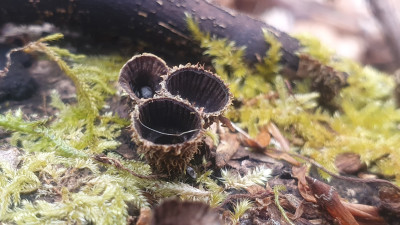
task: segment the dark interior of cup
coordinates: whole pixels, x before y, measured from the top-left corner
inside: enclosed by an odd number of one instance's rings
[[[168,73],[168,68],[165,63],[155,56],[145,55],[133,59],[126,64],[121,70],[119,82],[122,88],[126,91],[131,95],[134,95],[138,98],[149,98],[153,97],[156,91],[160,90],[161,86],[160,84],[162,80],[160,76],[164,75]]]
[[[134,117],[135,123],[135,128],[141,137],[156,144],[161,144],[170,145],[183,143],[192,139],[198,135],[202,126],[201,122],[201,118],[198,112],[190,106],[170,98],[162,98],[160,99],[156,99],[147,102],[139,106],[138,116]]]
[[[174,72],[170,75],[168,77],[166,81],[166,88],[170,93],[174,95],[178,95],[185,99],[186,99],[197,107],[203,107],[205,113],[211,113],[219,111],[223,109],[228,103],[230,95],[229,94],[229,90],[222,80],[216,76],[206,71],[200,69],[190,68],[184,68]]]

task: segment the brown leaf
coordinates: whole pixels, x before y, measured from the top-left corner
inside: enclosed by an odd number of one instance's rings
[[[270,144],[271,136],[268,131],[265,127],[262,127],[261,129],[260,127],[260,131],[255,139],[255,140],[260,146],[264,148],[268,146]]]
[[[237,139],[237,135],[229,132],[225,132],[221,134],[220,135],[220,143],[217,148],[216,151],[216,167],[221,168],[226,165],[226,164],[238,150],[240,143]]]
[[[221,123],[225,126],[228,127],[231,132],[235,132],[236,130],[235,128],[229,119],[223,116],[219,116],[218,118]]]
[[[341,204],[348,210],[358,223],[360,225],[376,225],[380,224],[384,225],[386,223],[381,216],[380,216],[376,207],[360,204],[354,204],[350,203],[340,200]],[[292,175],[298,179],[298,189],[303,198],[308,202],[317,203],[317,199],[314,197],[315,193],[311,189],[311,187],[306,180],[306,167],[304,166],[302,167],[292,167]],[[324,184],[328,187],[331,186]],[[317,181],[321,184],[322,182]]]
[[[272,149],[267,149],[262,152],[268,156],[277,159],[284,160],[289,163],[293,165],[294,166],[299,166],[302,164],[296,160],[296,159],[291,156],[286,152],[281,151]]]
[[[253,185],[251,186],[246,188],[247,192],[252,195],[257,195],[267,192],[267,190],[263,187],[259,185]]]
[[[355,225],[359,224],[354,217],[350,212],[341,202],[338,194],[334,187],[328,185],[322,182],[310,177],[306,176],[305,178],[313,194],[317,201],[317,204],[326,210],[334,219],[338,220],[341,225]]]
[[[141,208],[140,213],[140,215],[136,224],[137,225],[150,225],[151,221],[152,213],[150,208]]]
[[[257,141],[253,139],[243,130],[239,127],[232,123],[232,127],[239,133],[240,142],[241,140],[242,144],[248,147],[253,148],[259,150],[265,149],[257,142]]]
[[[267,128],[270,134],[278,141],[281,146],[281,150],[284,151],[289,151],[290,149],[289,142],[284,137],[277,126],[274,123],[270,122],[269,124],[268,122]]]
[[[344,153],[339,155],[338,155],[335,160],[335,165],[338,169],[340,173],[353,174],[357,173],[364,165],[362,163],[360,159],[360,155],[353,153]]]
[[[303,213],[304,208],[303,201],[304,200],[301,200],[294,195],[290,194],[285,194],[283,199],[285,199],[292,209],[295,210],[295,215],[289,217],[289,214],[288,217],[293,220],[295,220],[300,217]],[[282,206],[284,205],[282,204],[281,204]]]
[[[304,211],[304,205],[302,201],[300,205],[297,209],[296,207],[295,216],[294,214],[293,218],[290,219],[295,220],[301,217]]]
[[[306,176],[307,168],[305,165],[301,167],[292,167],[292,176],[298,179],[298,189],[301,195],[305,200],[309,202],[316,203],[316,200],[311,191],[305,178]]]
[[[367,205],[350,203],[343,201],[342,202],[342,203],[350,212],[355,218],[360,225],[383,225],[387,224],[383,218],[379,215],[378,208],[376,207]]]

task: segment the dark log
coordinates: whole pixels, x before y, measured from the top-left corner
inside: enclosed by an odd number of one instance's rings
[[[398,11],[400,8],[400,4],[395,2],[394,0],[378,0],[380,1],[373,0],[369,0],[369,5],[375,17],[380,24],[383,33],[392,52],[393,56],[395,62],[400,62],[400,34],[399,30],[400,22],[400,12]],[[397,69],[399,66],[397,63]]]
[[[89,33],[93,36],[104,35],[126,36],[132,39],[144,41],[155,48],[165,49],[173,54],[182,48],[186,53],[199,51],[199,45],[192,40],[185,21],[185,13],[191,14],[199,24],[201,29],[217,37],[235,41],[238,46],[246,46],[246,53],[245,58],[252,64],[267,52],[268,46],[263,37],[262,29],[266,29],[277,37],[282,44],[283,55],[282,62],[286,67],[293,71],[297,70],[299,60],[295,53],[299,48],[299,41],[276,29],[262,22],[241,14],[218,7],[205,0],[75,0],[0,0],[0,24],[7,22],[29,24],[41,22],[49,22],[62,27],[78,29]]]

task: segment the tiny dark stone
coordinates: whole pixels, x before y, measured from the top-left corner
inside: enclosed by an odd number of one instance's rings
[[[37,88],[37,84],[33,78],[29,76],[28,72],[25,68],[31,67],[32,61],[32,57],[29,55],[21,51],[19,51],[11,54],[10,58],[12,63],[8,70],[7,74],[3,77],[0,77],[0,102],[8,100],[23,100],[28,98],[32,96]],[[3,70],[7,63],[6,55],[14,46],[4,44],[0,44],[0,70]]]
[[[35,80],[31,77],[25,69],[20,67],[14,66],[16,67],[11,67],[9,71],[6,76],[0,79],[0,102],[8,100],[22,100],[30,98],[35,92],[37,88],[37,84]]]
[[[31,66],[32,62],[32,57],[28,54],[22,51],[18,51],[11,54],[10,58],[12,63],[11,67],[19,67],[21,66],[26,68]],[[13,46],[5,44],[0,43],[0,70],[1,70],[6,66],[7,60],[6,55],[12,48],[19,47],[17,46]]]
[[[149,86],[145,86],[140,89],[140,94],[142,98],[149,98],[153,97],[153,93],[152,89]]]
[[[197,178],[197,174],[194,170],[193,168],[188,166],[186,169],[187,174],[192,178],[195,179]]]

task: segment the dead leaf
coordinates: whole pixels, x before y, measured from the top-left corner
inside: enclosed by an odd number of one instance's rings
[[[377,207],[360,204],[355,204],[349,203],[343,200],[340,200],[341,204],[347,209],[358,223],[360,225],[376,225],[380,224],[384,225],[386,223],[383,218],[379,215]],[[306,165],[301,167],[292,167],[292,175],[298,179],[298,189],[303,198],[308,202],[317,203],[317,199],[315,197],[315,193],[311,189],[311,188],[306,180]],[[331,186],[324,184],[328,187]],[[316,194],[320,196],[322,194]],[[317,181],[321,184],[322,182]]]
[[[259,185],[253,185],[251,186],[246,188],[247,192],[252,195],[257,195],[267,192],[267,190],[263,187]]]
[[[221,123],[225,126],[228,127],[231,132],[235,132],[236,130],[235,128],[229,119],[223,116],[219,116],[218,118]]]
[[[221,168],[226,165],[226,164],[238,150],[240,143],[237,138],[237,135],[229,132],[225,132],[221,134],[220,135],[220,143],[217,148],[216,151],[216,167]]]
[[[357,173],[357,172],[365,166],[361,161],[360,159],[360,155],[353,153],[345,153],[338,155],[335,160],[335,165],[338,169],[340,173],[353,174]]]
[[[292,167],[292,176],[298,179],[298,189],[301,195],[305,200],[309,202],[316,203],[316,200],[311,191],[309,187],[305,178],[306,177],[307,167],[305,166],[301,166],[303,167]]]
[[[260,131],[255,139],[255,140],[260,146],[264,148],[268,146],[270,144],[271,136],[266,128],[267,127],[262,127],[261,126]]]
[[[302,201],[300,205],[298,208],[297,207],[293,218],[290,219],[295,220],[301,217],[304,211],[304,205]]]
[[[379,215],[378,208],[376,207],[367,205],[350,203],[343,201],[342,202],[342,203],[349,211],[355,218],[360,225],[383,225],[387,224],[383,218]]]
[[[257,150],[261,150],[264,149],[257,141],[253,139],[243,130],[239,127],[237,126],[233,123],[231,123],[232,127],[239,133],[239,136],[240,140],[244,146],[252,148]]]
[[[284,137],[277,126],[274,123],[270,122],[269,122],[267,126],[267,128],[269,132],[274,138],[274,139],[278,141],[278,142],[281,146],[281,150],[285,151],[289,151],[290,149],[289,142]]]
[[[281,151],[272,149],[267,149],[263,151],[266,155],[275,159],[285,160],[287,162],[294,166],[300,166],[301,164],[301,163],[291,156],[286,152]]]
[[[136,224],[137,225],[150,225],[152,216],[152,213],[150,208],[141,208],[140,213],[140,215]]]
[[[309,187],[317,201],[317,204],[326,210],[334,219],[338,220],[341,225],[355,225],[359,224],[354,217],[350,212],[341,202],[338,194],[334,187],[328,185],[322,182],[310,177],[306,176],[305,178]]]

